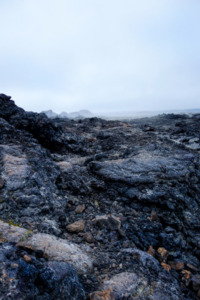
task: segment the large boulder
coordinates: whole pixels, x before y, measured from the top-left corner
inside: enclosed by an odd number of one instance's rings
[[[67,262],[74,266],[76,270],[80,273],[86,273],[92,270],[93,266],[93,261],[90,247],[85,246],[83,250],[77,245],[62,239],[56,237],[51,235],[38,233],[39,234],[34,234],[30,231],[19,227],[10,225],[1,221],[0,222],[0,240],[4,242],[16,242],[17,246],[21,247],[35,251],[39,250],[43,251],[45,257],[50,261],[54,261]]]
[[[156,259],[150,255],[142,251],[135,249],[127,249],[123,251],[131,253],[138,261],[138,266],[135,272],[122,272],[112,277],[108,280],[105,280],[102,286],[102,290],[112,289],[116,300],[120,300],[130,296],[130,299],[136,299],[169,300],[183,300],[182,295],[180,287],[178,282],[169,272],[164,270]]]

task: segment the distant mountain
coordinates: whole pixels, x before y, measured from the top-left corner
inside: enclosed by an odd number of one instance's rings
[[[94,116],[95,115],[88,110],[81,110],[77,113],[79,113],[79,115],[89,118]]]
[[[89,118],[95,116],[88,110],[80,110],[79,112],[75,112],[69,113],[69,117],[71,118],[75,118],[79,116],[82,116],[86,118]]]
[[[49,118],[53,118],[57,116],[58,115],[51,110],[47,110],[49,111],[42,111],[42,113],[46,114]]]
[[[54,113],[52,110],[47,110],[49,111],[42,111],[42,113],[44,113],[50,118],[68,118],[72,119],[79,118],[90,118],[94,116],[89,110],[81,110],[78,112],[72,112],[68,114],[69,113],[63,112],[59,114]]]
[[[63,118],[68,118],[69,116],[69,114],[65,112],[63,112],[58,115],[56,116]]]

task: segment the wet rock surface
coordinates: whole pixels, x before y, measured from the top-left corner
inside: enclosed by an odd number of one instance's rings
[[[199,278],[200,273],[200,115],[163,115],[151,118],[123,121],[109,121],[93,118],[76,121],[64,119],[49,119],[46,115],[29,112],[17,107],[10,97],[0,94],[0,219],[5,222],[0,224],[0,237],[2,253],[10,249],[13,254],[1,259],[0,290],[1,299],[51,299],[82,298],[90,294],[90,298],[125,299],[198,299],[200,292]],[[31,262],[36,260],[42,264],[41,268],[45,274],[54,274],[51,281],[44,277],[40,283],[38,267]],[[28,283],[32,287],[24,291],[24,274],[31,271],[32,276]],[[20,265],[21,260],[26,267],[13,267],[11,272],[11,265]],[[42,258],[36,258],[41,250]],[[75,283],[69,287],[68,281]],[[57,273],[60,267],[62,275]],[[46,286],[50,289],[45,290],[42,286]]]

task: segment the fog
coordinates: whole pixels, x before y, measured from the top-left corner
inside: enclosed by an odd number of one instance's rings
[[[49,0],[11,0],[0,2],[0,35],[1,39],[0,54],[0,92],[11,95],[17,104],[25,109],[39,112],[50,109],[58,113],[65,111],[69,112],[87,108],[95,114],[113,113],[117,114],[122,111],[147,111],[174,110],[200,108],[200,8],[200,0],[142,0],[138,1],[134,0],[59,0],[55,1]]]

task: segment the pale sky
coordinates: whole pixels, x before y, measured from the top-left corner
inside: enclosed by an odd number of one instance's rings
[[[58,113],[64,111],[69,112],[84,109],[88,109],[95,113],[100,113],[112,111],[126,111],[200,108],[200,0],[194,0],[55,0],[10,0],[0,2],[0,93],[11,95],[17,104],[25,109],[39,112],[50,109]]]

